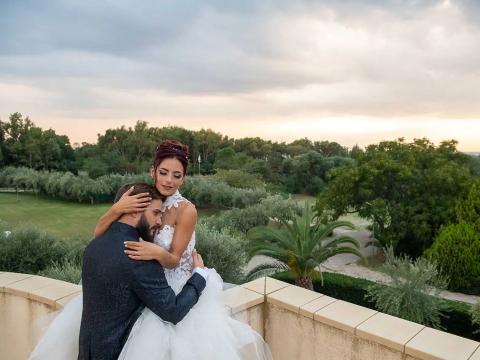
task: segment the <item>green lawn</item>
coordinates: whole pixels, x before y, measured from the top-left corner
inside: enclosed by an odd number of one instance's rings
[[[0,193],[0,220],[4,221],[13,226],[21,224],[32,224],[51,234],[64,238],[66,238],[77,235],[86,236],[92,235],[94,227],[98,219],[108,208],[110,204],[99,204],[93,205],[68,202],[40,197],[30,194],[21,194],[17,195],[13,193]]]
[[[109,208],[110,204],[96,204],[94,205],[69,202],[42,197],[37,197],[31,194],[21,193],[18,196],[14,193],[0,193],[0,221],[3,221],[10,225],[28,224],[32,224],[49,233],[64,238],[79,235],[88,237],[92,235],[96,223],[100,216]],[[198,209],[199,217],[217,214],[220,211],[213,209]]]

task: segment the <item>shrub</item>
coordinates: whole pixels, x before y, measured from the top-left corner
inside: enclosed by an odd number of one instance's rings
[[[244,278],[243,269],[246,265],[246,256],[244,248],[245,241],[239,236],[231,233],[227,230],[212,230],[203,224],[199,223],[196,229],[196,248],[202,256],[207,267],[214,268],[222,277],[225,282],[233,283],[237,284],[242,282]]]
[[[69,172],[55,172],[39,171],[28,168],[22,168],[6,167],[0,171],[0,187],[6,187],[33,191],[50,197],[59,198],[69,201],[88,202],[92,203],[97,202],[108,202],[112,201],[119,187],[125,183],[137,181],[152,182],[148,174],[131,174],[121,175],[117,174],[105,175],[95,179],[91,179],[85,173],[81,173],[77,176]]]
[[[472,318],[472,324],[477,327],[480,327],[480,302],[478,302],[473,306],[472,306],[470,310],[470,314]],[[480,331],[480,330],[476,330],[475,333],[479,333]]]
[[[296,215],[301,215],[303,210],[299,203],[295,201],[289,197],[285,198],[279,195],[275,195],[267,197],[261,200],[259,206],[265,214],[267,216],[271,219],[277,221],[286,220],[286,221],[294,219]]]
[[[208,218],[204,222],[210,227],[219,231],[225,228],[227,228],[233,231],[238,231],[245,234],[251,228],[261,225],[267,225],[269,221],[268,216],[257,206],[253,206],[245,209],[233,209]]]
[[[456,209],[457,220],[460,222],[465,222],[473,224],[476,230],[480,232],[480,181],[475,181],[472,185],[466,198],[466,199],[458,203]]]
[[[80,283],[81,277],[81,264],[80,262],[67,258],[62,261],[54,262],[46,268],[39,273],[39,275],[68,282],[76,284]]]
[[[283,220],[288,221],[293,219],[297,215],[301,214],[302,211],[298,203],[290,198],[284,199],[279,195],[274,195],[260,200],[258,204],[242,209],[234,209],[226,211],[218,215],[207,218],[202,221],[212,228],[219,230],[226,228],[244,233],[256,226],[268,225],[270,219],[278,221]]]
[[[376,284],[367,287],[368,297],[375,301],[376,306],[379,310],[388,314],[436,328],[441,328],[441,319],[444,308],[444,301],[438,296],[440,291],[446,287],[447,281],[441,276],[434,263],[429,262],[423,258],[419,258],[412,262],[408,256],[400,257],[395,257],[392,246],[385,252],[386,260],[382,267],[384,272],[390,277],[390,283],[387,287]]]
[[[445,227],[436,238],[431,248],[426,251],[426,256],[430,259],[438,263],[442,273],[449,276],[450,280],[449,289],[472,294],[480,294],[480,235],[471,223],[460,223]]]
[[[259,188],[264,186],[264,183],[256,176],[247,172],[239,170],[225,170],[219,169],[215,175],[211,176],[214,180],[226,183],[228,185],[236,188],[251,189]]]
[[[196,206],[204,208],[244,208],[259,203],[262,199],[267,197],[268,193],[263,189],[241,189],[230,186],[223,182],[217,181],[205,176],[196,176],[192,177],[187,177],[181,189],[182,195],[192,201]]]
[[[8,236],[3,232],[0,233],[0,270],[5,271],[29,273],[35,274],[49,266],[53,262],[63,258],[67,252],[66,247],[55,238],[30,226],[22,226],[11,230],[11,234]]]

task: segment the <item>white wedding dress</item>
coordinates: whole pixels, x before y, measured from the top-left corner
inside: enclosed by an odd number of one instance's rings
[[[199,300],[182,321],[175,325],[162,320],[146,307],[133,327],[119,357],[120,360],[210,360],[215,359],[240,360],[272,359],[270,351],[260,335],[244,323],[232,318],[224,307],[222,299],[223,281],[214,269],[208,269],[209,274],[206,286]],[[30,360],[76,360],[78,353],[78,340],[82,309],[82,296],[79,296],[66,305],[62,312],[56,317],[30,356]],[[165,269],[166,279],[176,294],[180,292],[186,282],[190,278],[192,270],[192,252],[195,246],[195,233],[194,233],[177,267],[173,269]],[[169,250],[173,239],[174,227],[165,225],[154,239],[155,243]],[[177,192],[165,200],[164,209],[178,206],[183,201],[187,201]]]

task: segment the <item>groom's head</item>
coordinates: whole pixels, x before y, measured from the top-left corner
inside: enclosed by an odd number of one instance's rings
[[[127,223],[133,226],[136,226],[142,239],[146,241],[152,241],[155,234],[161,225],[161,207],[165,197],[159,193],[157,189],[153,186],[145,183],[130,183],[122,186],[117,193],[114,202],[118,202],[121,198],[128,190],[132,189],[129,194],[129,196],[133,196],[145,193],[151,198],[150,204],[146,206],[144,211],[140,211],[126,214],[120,217],[120,221]]]

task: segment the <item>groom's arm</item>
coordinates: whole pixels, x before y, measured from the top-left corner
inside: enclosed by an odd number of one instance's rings
[[[182,320],[189,311],[197,302],[206,284],[204,277],[198,273],[194,273],[177,296],[167,282],[165,276],[163,268],[154,261],[136,261],[133,270],[132,287],[137,295],[148,308],[164,320],[176,324]]]

